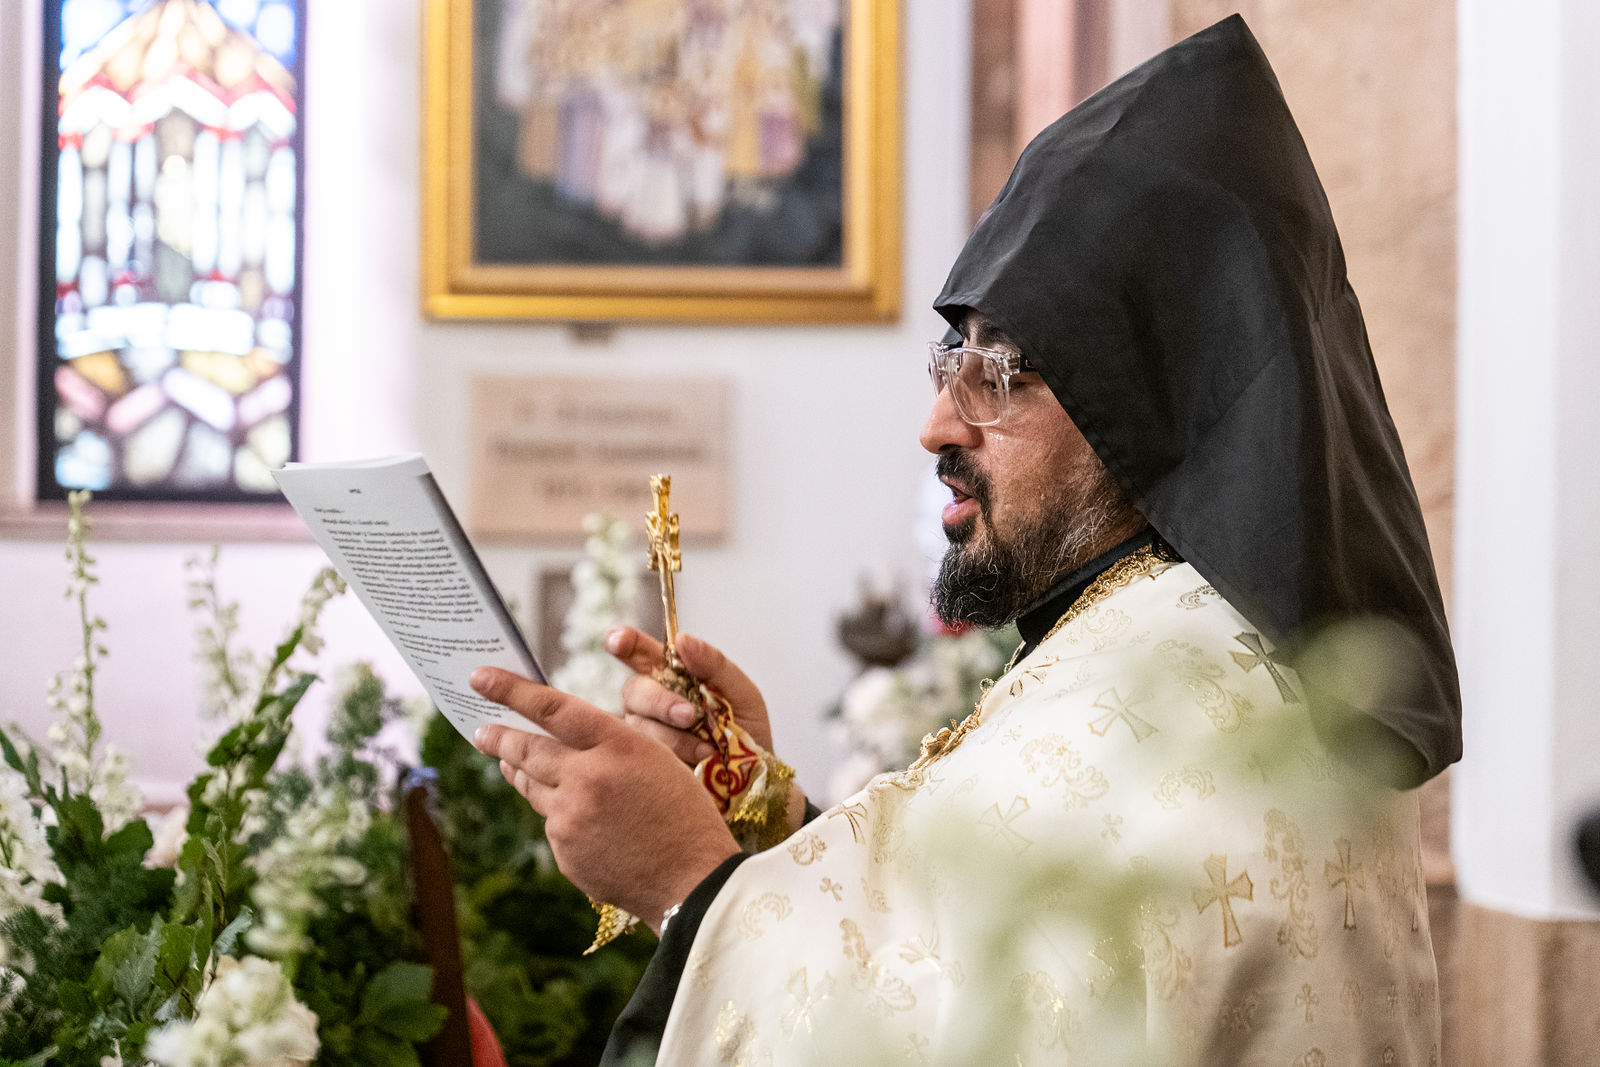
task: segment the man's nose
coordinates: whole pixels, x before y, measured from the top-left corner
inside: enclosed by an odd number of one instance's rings
[[[982,441],[982,430],[971,425],[961,418],[956,408],[950,389],[944,388],[937,393],[934,403],[926,419],[919,438],[921,445],[931,453],[937,454],[949,447],[973,448]]]

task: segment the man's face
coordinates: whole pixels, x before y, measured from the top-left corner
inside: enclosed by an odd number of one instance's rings
[[[996,626],[1012,621],[1066,574],[1136,533],[1145,525],[1038,373],[1021,373],[1011,377],[1009,410],[998,424],[975,428],[961,419],[947,389],[939,394],[920,435],[923,447],[938,456],[937,474],[953,493],[941,516],[949,545],[934,590],[934,608],[944,622]],[[979,314],[972,313],[963,324],[966,345],[1015,352],[1015,346]]]

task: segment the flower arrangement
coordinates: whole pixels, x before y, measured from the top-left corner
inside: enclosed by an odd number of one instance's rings
[[[829,783],[834,799],[852,795],[878,773],[905,767],[917,757],[923,737],[966,717],[987,681],[998,676],[1020,640],[1014,625],[994,630],[940,628],[932,631],[919,629],[897,605],[882,596],[867,594],[859,608],[839,623],[840,640],[863,664],[861,672],[849,683],[831,713],[837,738],[848,751]]]
[[[341,672],[320,756],[295,763],[291,715],[318,677],[306,666],[321,644],[316,627],[324,605],[344,588],[332,570],[315,577],[286,636],[265,656],[237,648],[237,606],[224,601],[215,581],[215,556],[192,563],[191,604],[201,615],[199,642],[208,680],[209,708],[221,732],[206,754],[206,769],[187,787],[188,806],[168,818],[159,845],[129,779],[128,760],[104,739],[93,691],[106,625],[89,607],[96,565],[86,548],[85,493],[70,497],[68,596],[75,600],[83,646],[77,662],[49,688],[57,718],[37,745],[14,728],[0,731],[0,1066],[146,1064],[158,1067],[280,1067],[308,1062],[417,1066],[420,1048],[442,1027],[445,1009],[430,1002],[432,976],[411,921],[404,822],[391,802],[402,758],[378,740],[386,724],[415,716],[364,665]],[[454,855],[467,982],[501,1037],[510,1064],[591,1063],[644,966],[650,948],[643,943],[584,960],[595,922],[584,896],[556,871],[536,815],[440,716],[429,713],[421,751],[439,768],[445,837]]]

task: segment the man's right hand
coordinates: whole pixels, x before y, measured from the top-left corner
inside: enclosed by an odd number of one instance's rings
[[[622,688],[622,703],[627,723],[664,743],[687,764],[694,766],[713,752],[711,746],[690,731],[698,713],[691,704],[656,681],[651,674],[664,666],[663,645],[649,635],[629,626],[615,626],[605,636],[605,649],[636,672]],[[772,734],[764,698],[751,680],[717,648],[691,635],[679,634],[675,648],[686,669],[728,700],[736,720],[764,750],[772,751]]]

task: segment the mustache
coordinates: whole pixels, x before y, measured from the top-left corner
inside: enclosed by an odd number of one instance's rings
[[[953,448],[939,454],[936,465],[936,474],[942,478],[947,477],[961,484],[967,494],[976,500],[983,515],[988,517],[992,487],[989,477],[978,465],[968,450]]]

